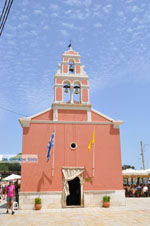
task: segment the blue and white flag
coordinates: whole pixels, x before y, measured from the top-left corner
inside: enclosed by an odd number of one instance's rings
[[[50,152],[54,144],[55,132],[53,131],[47,146],[48,150],[47,151],[47,163],[49,161],[50,157]]]

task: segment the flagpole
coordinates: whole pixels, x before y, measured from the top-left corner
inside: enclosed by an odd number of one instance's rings
[[[56,126],[54,128],[54,139],[53,152],[52,165],[52,178],[54,175],[54,170],[55,156],[55,152],[54,154],[55,150],[55,138]]]
[[[92,154],[93,152],[93,157],[92,170],[92,175],[94,178],[95,172],[95,140],[93,146],[93,150]],[[95,126],[93,132],[94,130],[94,137],[95,135]]]

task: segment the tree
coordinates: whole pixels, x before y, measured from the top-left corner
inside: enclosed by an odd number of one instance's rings
[[[9,169],[8,163],[0,163],[0,171],[6,172],[10,170]]]
[[[16,171],[20,172],[21,170],[21,166],[20,162],[17,161],[17,159],[20,159],[22,155],[22,153],[18,153],[17,155],[11,158],[10,159],[10,160],[3,158],[1,163],[0,161],[0,171],[3,172],[1,171],[5,172]]]
[[[135,167],[130,165],[125,165],[127,164],[123,165],[122,166],[122,170],[131,169],[135,169]]]
[[[1,173],[3,170],[3,172],[16,171],[20,172],[21,170],[21,164],[19,163],[0,163],[0,169]]]

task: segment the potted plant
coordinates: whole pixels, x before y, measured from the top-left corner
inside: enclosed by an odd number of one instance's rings
[[[110,196],[106,195],[107,196],[103,196],[103,207],[107,208],[108,207],[110,206]]]
[[[35,210],[40,210],[42,207],[42,201],[40,197],[36,198],[35,199],[35,206],[34,204]]]

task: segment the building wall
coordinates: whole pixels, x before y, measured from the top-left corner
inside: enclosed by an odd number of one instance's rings
[[[97,190],[121,190],[122,188],[121,160],[120,151],[120,138],[119,129],[114,129],[112,124],[105,125],[97,124],[96,125],[90,124],[57,124],[31,124],[30,127],[23,129],[23,154],[38,154],[38,163],[22,163],[22,175],[21,192],[34,192],[63,191],[63,183],[62,166],[85,166],[84,178],[92,177],[93,157],[95,158],[95,170],[93,179],[90,181],[85,180],[84,187],[84,191]],[[51,157],[49,162],[46,162],[47,146],[50,137],[54,128],[56,132],[54,148],[51,151]],[[87,147],[91,139],[92,133],[95,130],[95,147],[89,152]],[[72,150],[69,145],[73,142],[76,142],[78,147],[76,150]],[[52,176],[52,171],[53,153],[54,151],[54,176]],[[48,112],[45,115],[45,120],[47,120]],[[44,119],[43,114],[41,119]]]
[[[92,121],[96,122],[94,121],[99,122],[107,122],[111,121],[109,120],[103,116],[101,116],[97,113],[96,112],[92,112],[91,117],[92,115]]]
[[[86,121],[87,119],[87,112],[82,110],[67,110],[61,109],[59,110],[58,111],[58,120],[65,121]]]
[[[51,109],[49,110],[48,111],[43,113],[40,115],[35,116],[33,119],[34,120],[53,120],[53,110]]]

